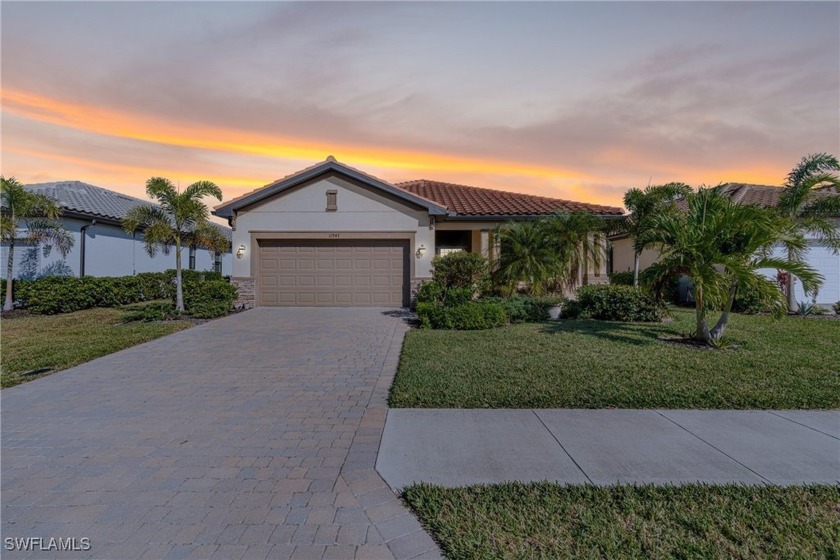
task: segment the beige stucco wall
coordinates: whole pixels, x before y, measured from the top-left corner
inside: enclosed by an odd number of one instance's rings
[[[403,203],[337,177],[330,177],[293,189],[252,207],[239,211],[236,221],[236,229],[232,232],[233,252],[233,277],[251,277],[251,259],[256,247],[252,247],[252,235],[260,232],[341,233],[358,232],[389,232],[412,233],[415,241],[410,247],[410,257],[414,262],[414,276],[421,278],[430,277],[431,260],[434,255],[434,230],[429,228],[429,217],[426,210],[413,208]],[[326,211],[328,189],[337,191],[337,211]],[[422,244],[427,249],[422,258],[417,258],[415,252]],[[235,256],[240,245],[245,245],[245,253],[240,259]]]
[[[634,254],[632,237],[623,239],[613,240],[613,272],[633,271],[633,258]],[[641,271],[653,264],[659,256],[659,251],[655,249],[645,249],[640,256],[639,262]]]

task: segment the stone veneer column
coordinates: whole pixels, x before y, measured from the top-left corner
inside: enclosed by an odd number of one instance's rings
[[[235,304],[235,306],[239,308],[250,309],[255,307],[255,279],[250,277],[231,277],[231,283],[238,289],[238,295]]]

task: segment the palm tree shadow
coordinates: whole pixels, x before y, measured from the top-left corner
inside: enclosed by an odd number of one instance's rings
[[[581,334],[601,339],[637,346],[649,346],[653,340],[657,342],[662,335],[675,335],[679,336],[683,334],[678,331],[670,323],[632,323],[590,320],[575,320],[567,319],[543,324],[542,333],[560,335],[567,333]]]

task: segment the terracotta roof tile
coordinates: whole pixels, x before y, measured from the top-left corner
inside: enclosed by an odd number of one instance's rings
[[[446,207],[450,211],[460,216],[524,216],[553,214],[558,211],[575,212],[589,212],[598,214],[617,215],[624,214],[621,208],[544,197],[422,179],[394,184],[397,187]]]

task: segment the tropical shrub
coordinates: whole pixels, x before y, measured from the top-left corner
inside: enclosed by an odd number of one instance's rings
[[[565,306],[563,312],[563,318],[589,318],[601,320],[632,322],[656,322],[661,321],[665,313],[665,307],[648,293],[642,290],[629,286],[601,284],[584,286],[579,288],[576,301]]]
[[[833,307],[834,313],[840,315],[840,301],[839,301],[834,304],[833,303]]]
[[[561,296],[538,296],[516,295],[509,298],[499,297],[483,298],[481,302],[492,303],[502,306],[508,318],[511,323],[534,322],[546,321],[549,317],[549,309],[563,303],[566,299]]]
[[[442,256],[436,256],[432,261],[432,279],[446,290],[454,288],[462,288],[471,290],[472,295],[477,295],[488,288],[489,282],[489,271],[487,259],[480,254],[462,251],[458,251]]]
[[[417,313],[421,323],[421,328],[440,329],[475,330],[489,329],[507,324],[508,318],[503,307],[495,303],[473,301],[451,307],[445,307],[431,303],[417,303]]]
[[[462,287],[452,286],[447,288],[437,281],[432,280],[423,283],[418,290],[416,295],[418,303],[433,303],[444,306],[450,306],[459,305],[471,301],[474,296],[474,291],[472,287]]]
[[[604,246],[601,241],[604,227],[603,220],[592,214],[578,212],[574,213],[560,213],[536,220],[511,222],[497,228],[494,234],[501,249],[492,277],[498,291],[506,295],[522,290],[534,295],[556,292],[575,287],[581,271],[591,263],[599,266],[604,257]]]

